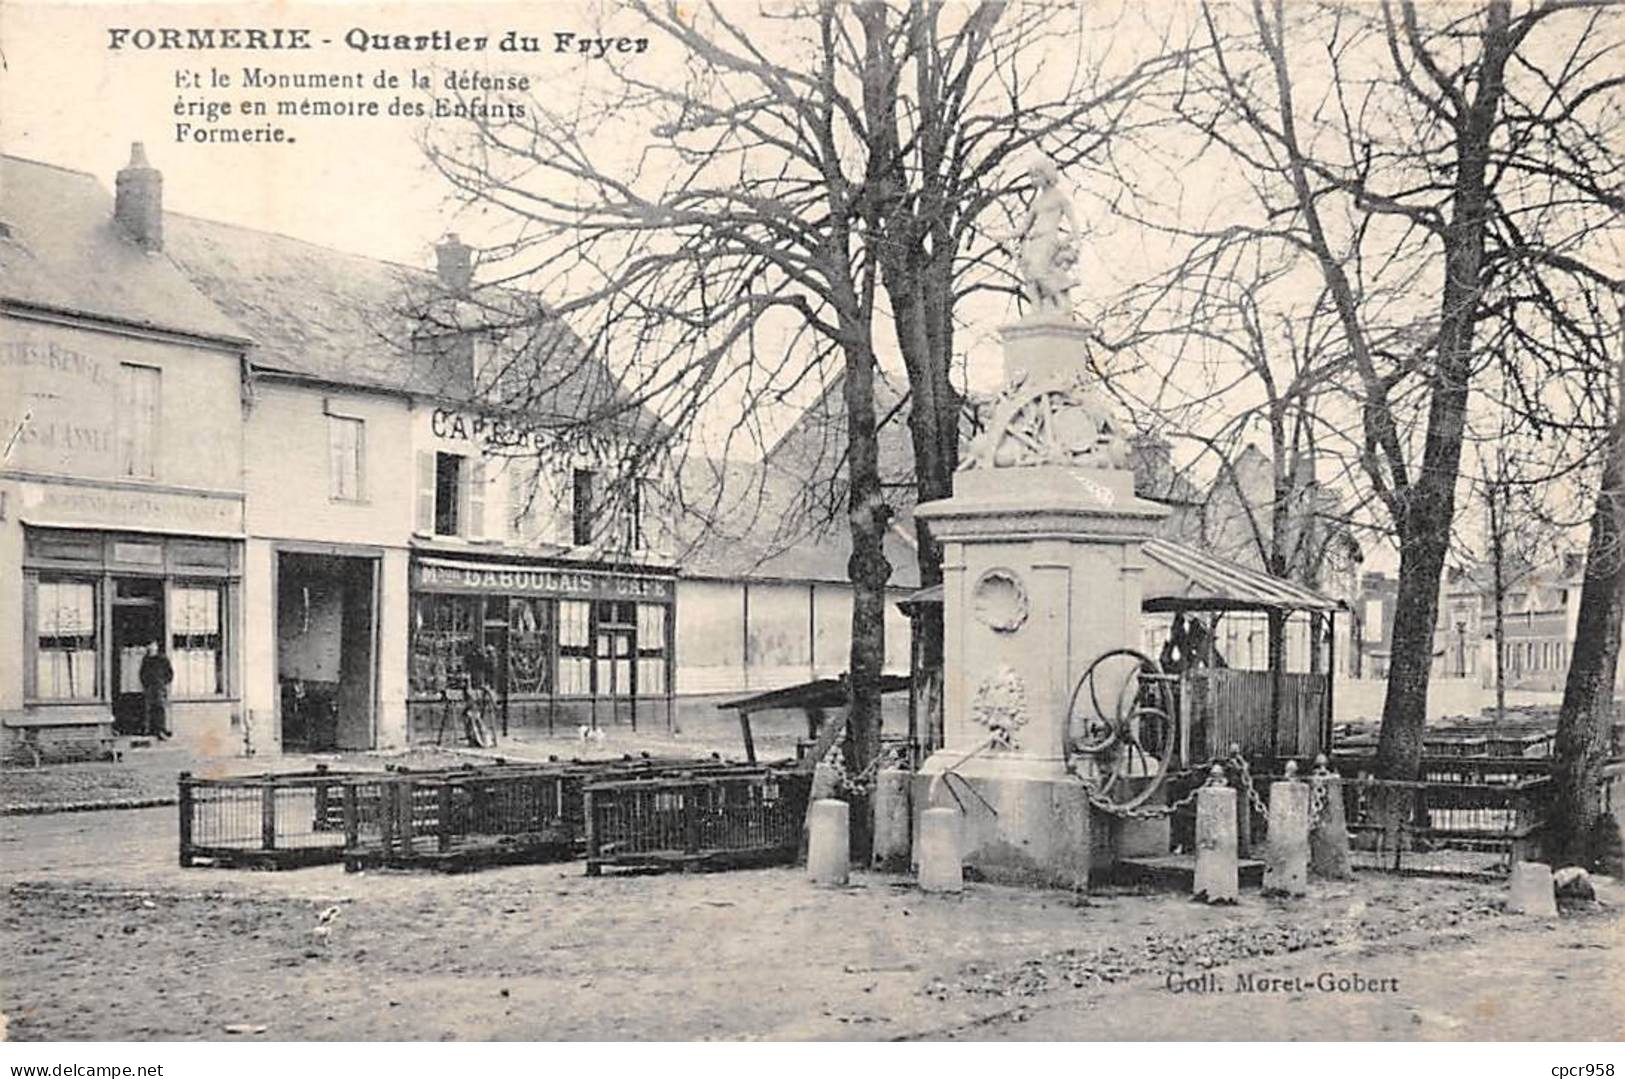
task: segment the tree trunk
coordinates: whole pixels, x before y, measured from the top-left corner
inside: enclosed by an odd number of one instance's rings
[[[855,864],[869,865],[873,853],[873,804],[871,794],[879,754],[882,717],[881,683],[885,662],[885,623],[886,585],[892,569],[882,547],[891,511],[884,501],[879,472],[874,395],[875,356],[867,348],[848,348],[843,390],[847,416],[850,532],[853,546],[847,569],[853,590],[845,762],[848,776],[865,777],[851,795],[851,853]]]
[[[1415,779],[1419,773],[1440,588],[1454,513],[1480,295],[1489,206],[1487,175],[1490,146],[1504,90],[1503,72],[1512,47],[1508,34],[1509,0],[1492,0],[1487,9],[1476,92],[1464,115],[1456,117],[1456,155],[1451,220],[1445,232],[1444,278],[1436,359],[1432,373],[1426,435],[1420,472],[1405,496],[1398,524],[1401,556],[1389,678],[1379,739],[1377,767],[1385,779]]]
[[[1506,706],[1505,655],[1505,601],[1506,597],[1505,564],[1504,507],[1498,504],[1502,490],[1491,487],[1490,518],[1493,581],[1496,713],[1496,723],[1504,723]]]
[[[1625,462],[1625,368],[1622,356],[1621,379],[1616,387],[1615,412],[1591,527],[1574,646],[1559,715],[1556,742],[1555,792],[1547,855],[1557,866],[1576,865],[1591,868],[1597,853],[1592,843],[1600,811],[1601,772],[1609,754],[1622,620],[1625,609]]]

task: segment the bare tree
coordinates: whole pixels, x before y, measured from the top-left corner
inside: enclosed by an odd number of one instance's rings
[[[1238,244],[1291,244],[1309,258],[1335,313],[1359,418],[1361,478],[1381,503],[1400,556],[1399,589],[1378,764],[1386,775],[1412,778],[1418,769],[1442,573],[1450,543],[1471,389],[1476,375],[1514,343],[1531,364],[1561,353],[1582,330],[1573,315],[1585,287],[1619,287],[1595,256],[1598,236],[1619,224],[1621,166],[1607,133],[1617,128],[1617,12],[1596,4],[1556,0],[1513,8],[1510,0],[1421,12],[1411,2],[1286,8],[1281,1],[1254,0],[1245,16],[1232,8],[1204,7],[1207,45],[1179,114],[1208,140],[1205,150],[1245,167],[1250,207],[1213,228],[1186,228],[1198,252],[1214,254]]]
[[[1115,56],[1108,38],[1085,34],[1078,11],[1041,4],[980,3],[965,9],[917,0],[907,5],[807,3],[749,13],[720,5],[636,2],[625,5],[681,64],[607,66],[614,76],[561,104],[533,101],[523,116],[481,117],[429,141],[428,158],[472,206],[497,213],[502,240],[485,251],[488,279],[562,297],[546,314],[589,329],[584,348],[610,365],[627,392],[618,405],[651,409],[665,420],[659,439],[683,445],[725,406],[738,417],[715,441],[725,455],[740,445],[766,448],[760,415],[776,404],[803,401],[837,380],[842,394],[841,463],[854,589],[847,752],[852,775],[866,774],[877,757],[887,561],[881,543],[892,515],[877,462],[875,388],[882,350],[895,343],[907,375],[918,500],[946,497],[958,460],[960,405],[952,380],[956,303],[982,290],[1011,290],[1009,273],[993,263],[981,223],[1009,208],[1026,153],[1042,149],[1062,164],[1110,170],[1104,148],[1133,128],[1132,114],[1175,58],[1159,47],[1147,58]],[[927,583],[940,579],[940,554],[922,532],[921,573]],[[605,418],[591,409],[570,421],[583,427]]]

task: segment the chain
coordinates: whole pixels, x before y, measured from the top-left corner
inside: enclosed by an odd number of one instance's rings
[[[1201,789],[1201,785],[1193,786],[1187,794],[1174,802],[1160,806],[1122,807],[1099,792],[1088,781],[1084,781],[1089,803],[1094,808],[1114,817],[1137,820],[1152,820],[1165,818],[1191,805]],[[1181,777],[1195,774],[1200,768],[1182,773]]]
[[[1268,806],[1261,798],[1255,788],[1250,772],[1250,767],[1246,759],[1241,753],[1238,747],[1232,746],[1231,754],[1227,763],[1233,764],[1239,773],[1242,787],[1253,809],[1261,815],[1268,817]]]

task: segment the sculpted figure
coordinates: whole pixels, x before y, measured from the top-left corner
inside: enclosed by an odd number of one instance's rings
[[[1078,283],[1073,271],[1077,261],[1075,241],[1079,231],[1070,201],[1059,189],[1057,165],[1047,158],[1037,158],[1029,168],[1029,176],[1037,189],[1021,226],[1014,236],[1021,244],[1019,263],[1025,293],[1033,314],[1070,314],[1071,304],[1068,291]]]

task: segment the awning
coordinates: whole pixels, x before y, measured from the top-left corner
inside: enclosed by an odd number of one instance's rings
[[[1255,610],[1281,610],[1333,611],[1345,609],[1343,603],[1295,583],[1219,558],[1193,548],[1163,539],[1151,539],[1142,543],[1148,566],[1143,580],[1142,609],[1149,612]],[[908,614],[918,605],[943,603],[943,586],[937,585],[916,591],[897,605]]]
[[[1299,584],[1216,557],[1205,552],[1171,541],[1156,538],[1145,541],[1142,548],[1148,560],[1143,585],[1143,610],[1158,612],[1208,610],[1334,611],[1343,609],[1342,603]]]

